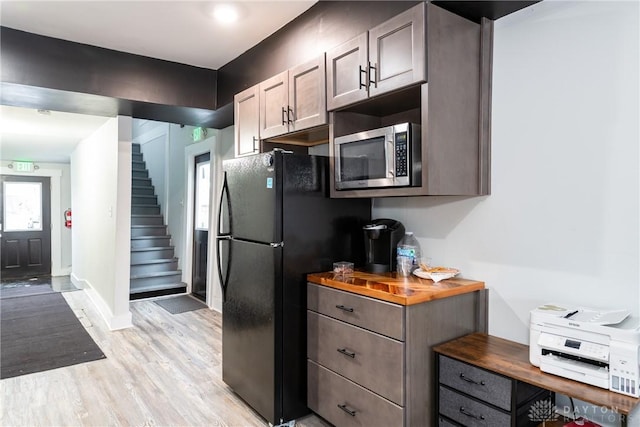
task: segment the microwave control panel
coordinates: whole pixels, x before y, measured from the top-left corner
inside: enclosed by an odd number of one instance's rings
[[[404,177],[408,176],[408,155],[407,132],[406,131],[402,132],[397,132],[394,134],[395,144],[395,173],[396,177]]]

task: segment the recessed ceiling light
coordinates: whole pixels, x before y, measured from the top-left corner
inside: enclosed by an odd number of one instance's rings
[[[239,12],[237,6],[230,4],[222,3],[216,5],[213,11],[213,15],[218,22],[224,24],[230,24],[237,21],[239,17]]]

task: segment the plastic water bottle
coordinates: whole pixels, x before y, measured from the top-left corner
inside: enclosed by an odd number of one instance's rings
[[[412,266],[411,271],[418,269],[421,258],[421,250],[420,245],[412,232],[406,232],[403,238],[398,242],[397,249],[397,257],[407,257],[412,259]]]

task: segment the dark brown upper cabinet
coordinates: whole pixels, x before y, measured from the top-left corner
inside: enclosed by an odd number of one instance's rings
[[[426,81],[426,41],[425,23],[426,3],[420,3],[351,40],[340,45],[327,52],[327,109],[331,111],[386,93]]]

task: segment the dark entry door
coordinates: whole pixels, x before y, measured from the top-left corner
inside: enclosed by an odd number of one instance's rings
[[[192,284],[192,291],[193,295],[205,301],[206,300],[207,276],[208,243],[210,192],[210,153],[205,153],[195,158],[194,212],[193,249]]]
[[[0,220],[1,274],[3,279],[8,278],[18,278],[38,276],[51,274],[50,181],[49,177],[22,176],[2,175],[0,189]]]

